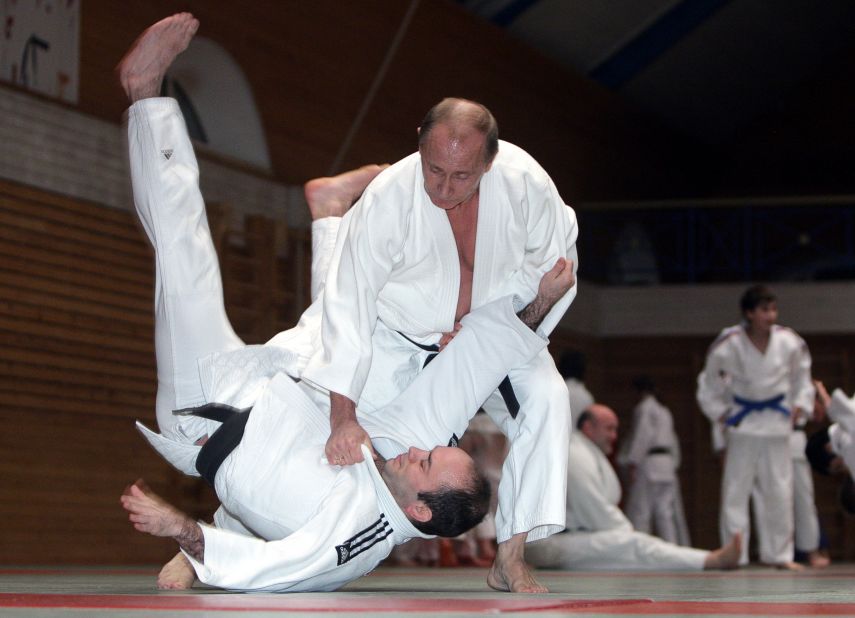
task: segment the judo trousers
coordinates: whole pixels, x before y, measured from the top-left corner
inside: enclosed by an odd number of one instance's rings
[[[645,533],[623,529],[614,529],[594,532],[567,532],[530,544],[526,548],[526,561],[539,568],[579,570],[702,570],[709,551],[675,545]]]
[[[794,556],[793,537],[793,467],[788,436],[757,436],[730,432],[727,439],[727,449],[723,476],[720,521],[722,543],[726,544],[736,531],[742,533],[742,553],[739,564],[747,564],[750,528],[749,515],[749,499],[753,499],[760,561],[769,564],[779,564],[792,561]]]

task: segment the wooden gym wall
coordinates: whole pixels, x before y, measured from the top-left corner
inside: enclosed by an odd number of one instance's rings
[[[182,476],[158,458],[135,431],[133,424],[136,418],[153,427],[156,383],[153,343],[153,262],[151,249],[133,214],[48,193],[0,180],[0,420],[4,428],[0,435],[0,518],[5,522],[0,541],[0,557],[7,564],[87,563],[92,564],[150,563],[166,559],[175,546],[132,531],[117,501],[124,486],[140,476],[197,517],[211,517],[214,501],[205,484]],[[239,335],[249,343],[260,343],[296,320],[308,297],[306,260],[310,247],[304,232],[288,231],[270,221],[250,217],[239,234],[225,228],[226,207],[209,204],[210,227],[220,254],[228,312]]]

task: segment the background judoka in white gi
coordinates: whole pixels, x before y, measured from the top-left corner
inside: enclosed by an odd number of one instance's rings
[[[740,531],[744,540],[741,564],[747,564],[750,525],[748,503],[754,489],[755,517],[760,562],[791,567],[794,556],[793,533],[793,468],[790,450],[790,438],[795,417],[809,414],[813,411],[814,390],[811,380],[811,358],[806,343],[793,330],[777,325],[777,306],[773,295],[763,286],[753,286],[746,291],[741,302],[746,323],[724,329],[710,347],[704,368],[698,378],[697,400],[704,414],[711,420],[725,426],[726,452],[721,496],[720,530],[723,543]],[[789,414],[769,407],[749,413],[734,427],[725,423],[742,408],[733,397],[751,401],[766,401],[779,396],[783,397],[779,405]],[[759,349],[750,337],[753,332],[765,337],[766,349]]]
[[[608,458],[617,438],[618,420],[611,408],[595,403],[578,418],[576,431],[571,435],[569,452],[570,464],[567,469],[567,526],[564,532],[530,544],[526,548],[526,559],[533,565],[541,568],[583,570],[694,570],[735,567],[739,556],[738,536],[726,546],[713,552],[673,544],[635,529],[618,506],[621,498],[620,482]]]
[[[558,369],[561,375],[565,380],[565,384],[568,390],[568,395],[571,413],[575,417],[577,417],[591,405],[595,403],[595,399],[584,382],[584,377],[586,369],[586,362],[585,355],[579,350],[570,350],[563,353],[558,364]]]
[[[455,234],[450,211],[461,205],[477,209],[477,217],[464,229],[475,234],[471,269],[471,309],[501,296],[513,293],[527,302],[534,298],[540,277],[562,257],[575,261],[577,229],[574,211],[565,205],[548,175],[528,153],[502,140],[494,158],[458,174],[456,154],[448,157],[449,166],[439,167],[424,154],[432,149],[456,153],[458,137],[434,145],[435,135],[452,125],[439,121],[429,131],[423,123],[419,150],[380,173],[344,219],[324,292],[322,346],[303,374],[303,379],[331,393],[334,430],[326,454],[352,461],[361,458],[345,440],[337,419],[348,418],[348,432],[354,431],[349,414],[339,415],[356,401],[361,411],[377,410],[402,390],[423,367],[427,353],[401,335],[425,346],[439,343],[443,334],[454,331],[465,279],[461,274],[463,232]],[[545,591],[526,576],[519,578],[506,571],[496,580],[504,557],[512,553],[523,570],[522,543],[557,532],[563,527],[566,453],[570,419],[567,390],[548,352],[544,351],[530,362],[513,369],[508,374],[521,410],[514,420],[497,391],[482,406],[510,440],[500,485],[496,522],[499,545],[496,562],[488,580],[495,587],[521,591]],[[576,295],[575,285],[548,314],[540,328],[549,334]],[[487,111],[473,102],[446,100],[433,109],[447,105]],[[489,143],[481,132],[477,156],[488,157]],[[446,195],[457,185],[465,188],[453,203]],[[513,553],[505,543],[512,540]]]
[[[689,544],[679,491],[677,472],[680,458],[680,446],[673,425],[673,418],[669,409],[655,397],[653,381],[648,376],[639,376],[632,382],[642,398],[634,408],[630,436],[618,457],[619,464],[630,466],[630,485],[625,510],[635,529],[641,532],[652,533],[669,542],[684,545]]]

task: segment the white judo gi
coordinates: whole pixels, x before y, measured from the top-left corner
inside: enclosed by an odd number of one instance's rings
[[[635,477],[630,487],[625,513],[637,531],[651,533],[655,529],[657,536],[671,543],[679,543],[677,503],[677,470],[680,451],[674,428],[671,412],[649,393],[637,404],[633,412],[633,425],[631,438],[622,461],[635,466]]]
[[[794,543],[795,549],[801,552],[808,553],[815,551],[819,548],[820,538],[819,520],[816,505],[812,470],[805,454],[807,439],[803,427],[794,429],[790,437],[790,451],[793,463],[794,536]]]
[[[570,408],[571,412],[576,418],[590,406],[595,403],[594,397],[583,382],[575,378],[569,378],[564,381],[568,391]]]
[[[324,292],[323,349],[314,356],[302,377],[321,389],[336,392],[354,400],[362,412],[379,409],[405,387],[421,369],[428,354],[402,335],[421,345],[437,344],[442,333],[453,330],[460,283],[458,252],[447,214],[432,203],[425,191],[419,153],[414,153],[379,174],[344,218]],[[535,297],[541,276],[563,257],[577,261],[575,246],[577,229],[574,211],[565,205],[547,174],[524,150],[502,141],[492,167],[481,179],[471,305],[474,309],[498,297],[513,293],[528,303]],[[535,359],[507,373],[521,408],[515,420],[509,415],[502,397],[495,391],[484,403],[483,407],[509,439],[510,449],[502,470],[497,517],[497,538],[501,542],[520,532],[529,532],[529,541],[560,531],[564,520],[564,468],[570,420],[566,386],[546,350]],[[549,334],[576,295],[575,285],[545,318],[539,331]]]
[[[829,442],[833,452],[842,457],[849,471],[851,477],[855,480],[855,398],[848,398],[841,389],[834,390],[828,409],[828,416],[835,422],[828,428]]]
[[[771,565],[793,561],[793,468],[790,446],[792,427],[790,412],[798,406],[808,415],[813,411],[814,389],[810,376],[811,358],[805,341],[792,330],[778,325],[773,326],[766,352],[762,354],[749,339],[742,325],[725,328],[710,347],[704,368],[698,378],[697,400],[704,414],[713,422],[724,423],[726,430],[726,454],[722,485],[720,528],[722,541],[726,543],[736,532],[741,532],[743,541],[740,564],[747,564],[750,528],[748,502],[753,493],[760,560]]]
[[[162,435],[139,426],[146,438],[179,470],[196,476],[195,462],[201,448],[194,441],[217,430],[219,423],[193,416],[173,415],[172,410],[216,402],[251,410],[242,441],[223,462],[214,481],[222,505],[215,516],[216,528],[204,525],[205,563],[190,559],[201,581],[215,586],[241,590],[333,590],[373,569],[397,544],[420,535],[395,502],[369,456],[360,464],[341,468],[322,459],[329,426],[329,416],[312,401],[312,389],[285,374],[297,375],[307,355],[299,343],[311,342],[317,333],[317,314],[310,308],[296,328],[277,339],[297,345],[294,350],[276,345],[245,346],[234,333],[225,314],[220,273],[198,185],[198,168],[177,103],[170,99],[145,99],[133,105],[128,112],[129,147],[135,203],[141,222],[156,252],[155,339],[158,367],[157,417]],[[382,426],[363,421],[379,453],[388,458],[406,451],[410,445],[433,447],[464,428],[482,400],[512,367],[542,352],[547,342],[515,318],[522,301],[506,296],[466,316],[462,330],[444,352],[384,411]],[[331,247],[329,235],[335,235],[335,221],[322,221],[313,226],[318,259],[313,261],[313,276],[323,271],[324,246]]]
[[[676,545],[642,532],[636,531],[618,506],[621,496],[620,483],[608,459],[598,447],[580,432],[574,432],[570,439],[567,479],[566,531],[526,546],[526,560],[536,567],[578,570],[702,570],[709,552]]]

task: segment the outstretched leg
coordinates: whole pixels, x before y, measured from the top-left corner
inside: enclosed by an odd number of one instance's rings
[[[181,417],[180,422],[171,412],[176,409],[204,403],[196,360],[213,352],[232,349],[243,345],[232,329],[225,312],[218,260],[211,238],[198,181],[198,166],[180,110],[175,100],[148,96],[156,93],[165,72],[178,53],[186,48],[199,24],[190,14],[182,13],[162,20],[144,32],[119,64],[118,73],[132,104],[128,111],[128,142],[134,203],[142,225],[155,251],[155,345],[158,371],[157,420],[162,434],[176,439],[193,441],[207,434],[209,421],[192,417]]]

